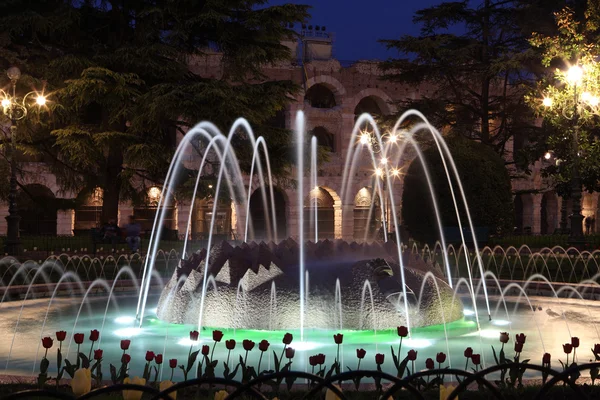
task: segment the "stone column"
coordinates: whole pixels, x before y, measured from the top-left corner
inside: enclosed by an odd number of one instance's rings
[[[232,210],[232,229],[234,229],[234,235],[236,240],[245,241],[245,231],[247,214],[246,209],[246,204],[234,203],[235,213]],[[235,214],[235,220],[233,218],[233,214]],[[250,235],[250,239],[252,238]]]
[[[351,242],[355,240],[354,235],[354,204],[345,204],[341,206],[341,239],[346,241]],[[337,222],[337,209],[336,211],[336,224]]]
[[[72,209],[68,210],[57,210],[57,235],[68,236],[72,236],[73,234],[75,215],[75,211]]]
[[[336,149],[338,153],[342,155],[343,162],[345,161],[345,157],[347,153],[350,140],[349,141],[354,125],[354,113],[346,112],[342,114],[342,124],[341,129],[342,135],[336,139]]]
[[[184,238],[191,233],[187,231],[188,226],[188,221],[191,211],[191,206],[186,202],[178,201],[177,205],[176,216],[176,229],[178,230],[178,234],[179,238]]]
[[[123,226],[129,223],[129,216],[134,215],[134,211],[133,207],[131,203],[121,203],[119,206],[119,210],[118,225],[122,227]],[[149,237],[149,233],[147,236]]]
[[[541,234],[541,206],[543,194],[534,194],[532,200],[532,234]]]
[[[8,216],[8,204],[3,202],[0,206],[0,234],[5,235],[6,235],[7,231],[7,223],[6,216]]]
[[[301,213],[303,212],[303,208],[298,206],[295,200],[290,204],[289,209],[289,213],[287,221],[288,221],[288,236],[296,240],[299,240],[298,235],[299,224]]]

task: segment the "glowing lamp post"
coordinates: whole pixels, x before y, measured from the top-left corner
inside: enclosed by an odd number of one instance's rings
[[[583,236],[583,223],[584,217],[581,212],[582,186],[580,171],[579,137],[580,121],[583,113],[584,116],[598,115],[600,99],[594,92],[597,88],[598,82],[591,76],[586,76],[586,68],[575,64],[566,71],[557,71],[557,78],[566,84],[561,88],[551,87],[547,89],[550,94],[543,98],[542,105],[546,114],[569,120],[573,129],[573,133],[571,137],[571,154],[573,162],[572,167],[571,185],[572,213],[570,217],[570,233],[569,240],[572,244],[580,242]],[[566,230],[566,219],[561,220],[561,230]],[[566,218],[566,201],[563,200],[563,214]],[[591,71],[596,65],[588,66]]]
[[[7,74],[11,82],[10,90],[6,91],[0,89],[2,111],[11,123],[10,129],[11,143],[7,148],[7,157],[10,163],[10,189],[8,199],[9,203],[7,221],[7,239],[5,245],[5,252],[9,254],[19,254],[21,245],[19,231],[20,216],[18,214],[17,201],[17,181],[16,174],[17,170],[16,157],[16,145],[17,123],[26,117],[30,108],[35,107],[41,107],[46,105],[46,97],[41,93],[34,91],[28,93],[21,98],[16,95],[16,85],[21,76],[21,71],[16,67],[12,67],[7,70]]]

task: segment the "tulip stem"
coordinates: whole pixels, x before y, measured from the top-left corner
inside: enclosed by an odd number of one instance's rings
[[[400,341],[398,349],[398,360],[400,360],[401,355],[400,355],[402,343],[403,337],[400,337]]]
[[[259,358],[258,366],[257,371],[258,374],[260,374],[260,368],[262,360],[262,359],[264,352],[261,351]]]
[[[214,352],[217,342],[215,341],[213,344],[213,345],[210,358],[210,362],[212,362],[213,358]]]
[[[228,348],[227,363],[226,361],[227,367],[229,363],[231,350],[229,349]]]
[[[283,360],[287,346],[287,344],[284,344],[284,347],[281,355],[280,360]]]

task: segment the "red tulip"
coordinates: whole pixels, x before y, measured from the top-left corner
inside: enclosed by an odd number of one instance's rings
[[[212,337],[213,337],[213,341],[218,342],[220,342],[222,339],[224,335],[222,331],[218,330],[213,330]]]
[[[236,341],[234,339],[230,339],[225,341],[226,348],[229,350],[233,350],[234,349],[236,345]]]
[[[600,354],[600,343],[596,343],[593,348],[592,351],[595,354]]]
[[[53,343],[53,339],[49,337],[44,337],[42,340],[42,344],[45,349],[49,349],[52,347]]]
[[[82,333],[78,333],[74,334],[74,340],[76,344],[82,344],[84,340],[84,334]]]
[[[99,336],[100,332],[98,330],[94,329],[95,330],[91,330],[90,333],[89,340],[93,342],[97,341],[99,338]]]
[[[471,347],[467,347],[469,348],[466,348],[464,352],[464,356],[467,358],[471,358],[473,354],[473,349]]]
[[[128,364],[131,360],[131,356],[128,354],[123,354],[121,358],[121,362],[124,364]]]
[[[573,347],[574,348],[578,348],[580,344],[580,341],[578,337],[572,337],[571,340],[571,344]]]
[[[250,340],[244,339],[243,342],[243,346],[244,350],[249,351],[250,351],[254,348],[255,344],[256,343]]]
[[[56,333],[56,337],[57,341],[61,342],[65,340],[66,338],[66,331],[57,331]]]
[[[546,365],[549,365],[551,361],[551,354],[549,353],[545,353],[543,356],[542,363]]]
[[[286,345],[292,344],[291,343],[293,339],[293,335],[290,333],[286,333],[283,338],[282,343]]]
[[[407,327],[405,326],[398,326],[397,328],[397,332],[398,336],[403,337],[407,337],[409,332]]]
[[[563,344],[563,349],[565,353],[566,354],[570,354],[572,351],[573,347],[571,343],[565,343],[567,344]]]
[[[509,340],[509,333],[505,332],[501,332],[500,335],[500,342],[503,343],[507,343]]]
[[[101,360],[103,355],[103,350],[99,349],[95,350],[94,351],[94,359],[97,360]]]
[[[417,358],[417,351],[413,350],[409,350],[411,351],[408,351],[408,355],[407,356],[409,361],[415,361]]]
[[[121,349],[125,351],[126,350],[128,350],[130,346],[131,340],[129,340],[123,339],[125,340],[121,340],[120,345]]]
[[[343,334],[339,333],[334,335],[333,336],[335,344],[337,344],[339,345],[343,343]]]
[[[146,355],[145,357],[146,361],[151,362],[155,357],[155,355],[153,351],[147,351]]]
[[[445,362],[446,360],[446,355],[442,352],[438,353],[437,352],[436,358],[436,362],[440,363],[440,364]]]
[[[318,363],[319,365],[323,365],[325,362],[326,356],[323,354],[321,353],[317,355],[318,359]]]
[[[471,359],[474,365],[480,365],[480,358],[481,358],[480,354],[472,354]]]
[[[375,356],[375,360],[377,365],[379,365],[383,364],[385,359],[385,355],[381,353],[377,353]]]
[[[193,341],[197,341],[199,336],[199,332],[197,331],[190,331],[190,340]]]
[[[262,340],[259,344],[259,350],[262,352],[264,352],[268,350],[270,344],[269,343],[267,340]]]
[[[295,349],[291,348],[292,347],[287,347],[285,350],[285,357],[289,359],[292,359],[294,357],[295,353]]]
[[[158,354],[155,356],[155,360],[156,364],[162,364],[163,360],[163,356],[162,354]]]
[[[434,362],[432,358],[427,358],[425,362],[425,365],[427,369],[431,370],[435,368],[435,366]]]
[[[517,342],[515,342],[514,351],[517,353],[521,353],[523,349],[523,343]]]
[[[366,354],[366,350],[362,349],[358,349],[356,350],[357,356],[357,358],[362,359],[364,358]]]
[[[517,343],[525,344],[526,340],[526,335],[524,333],[520,333],[515,336],[515,339]]]
[[[169,363],[170,368],[176,368],[177,366],[177,359],[171,359],[170,358]]]
[[[210,352],[210,347],[207,345],[203,345],[201,349],[201,354],[207,357]]]
[[[309,364],[313,367],[317,365],[318,365],[318,355],[314,355],[316,356],[310,356],[309,359]]]

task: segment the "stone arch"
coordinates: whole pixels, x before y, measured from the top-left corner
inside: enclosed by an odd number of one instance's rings
[[[368,98],[372,99],[377,105],[383,114],[384,115],[388,115],[393,113],[397,111],[397,108],[393,105],[393,101],[391,97],[386,93],[382,90],[377,88],[367,88],[362,90],[354,96],[352,100],[351,108],[356,114],[356,110],[362,100]]]
[[[253,231],[248,239],[257,241],[262,240],[281,240],[288,237],[287,226],[287,216],[286,218],[288,203],[286,193],[274,185],[273,189],[274,205],[271,200],[269,187],[265,187],[266,197],[266,209],[262,198],[262,190],[259,188],[255,189],[250,197],[250,206],[249,208]],[[274,237],[274,229],[268,229],[268,222],[273,226],[277,226],[277,238]],[[275,222],[271,220],[273,206],[275,210]],[[269,230],[273,236],[269,237]]]
[[[515,233],[520,234],[529,234],[532,232],[534,223],[533,200],[533,197],[531,193],[522,193],[516,195],[514,200],[515,218]]]
[[[135,204],[133,210],[133,215],[142,228],[143,233],[152,231],[157,212],[161,194],[161,188],[154,186],[147,189],[142,203]],[[161,237],[165,240],[177,240],[178,236],[177,225],[177,201],[174,195],[170,195],[170,203],[165,206],[166,212],[163,224]]]
[[[193,240],[207,240],[210,232],[210,225],[213,213],[214,199],[211,197],[197,198],[193,201],[192,209],[192,217],[191,236]],[[235,219],[234,213],[235,207],[231,200],[221,198],[216,209],[216,214],[213,232],[213,243],[223,240],[228,240],[232,238],[235,225],[234,219]]]
[[[309,137],[314,136],[317,138],[318,145],[326,149],[331,152],[335,152],[335,137],[333,133],[332,133],[326,128],[322,126],[318,126],[314,128],[309,132]]]
[[[342,213],[341,200],[338,194],[332,189],[326,186],[320,186],[313,189],[305,196],[303,209],[304,215],[304,232],[308,240],[314,240],[314,236],[315,228],[313,218],[315,200],[317,207],[317,217],[318,239],[334,239],[342,237]]]
[[[50,188],[44,185],[35,183],[33,184],[24,185],[19,191],[17,195],[17,205],[20,218],[20,232],[25,235],[56,235],[57,231],[57,214],[58,206],[55,195]]]
[[[378,231],[381,225],[382,217],[380,206],[380,202],[378,196],[373,194],[373,191],[367,187],[362,187],[357,193],[354,200],[354,210],[353,214],[354,220],[354,232],[353,236],[355,240],[362,241],[368,241],[376,239]]]
[[[330,76],[326,75],[320,75],[308,79],[305,86],[305,92],[301,94],[304,99],[306,93],[311,89],[314,85],[321,84],[330,90],[333,94],[335,99],[336,107],[341,106],[344,102],[344,97],[346,94],[346,90],[344,86],[336,79]]]
[[[543,193],[540,210],[541,215],[540,222],[541,220],[540,234],[553,234],[558,227],[559,222],[559,218],[558,199],[557,194],[553,191]]]
[[[82,190],[77,197],[77,205],[74,211],[74,233],[76,234],[80,231],[86,231],[95,228],[101,227],[102,223],[101,219],[103,198],[103,190],[97,186],[94,190]]]

